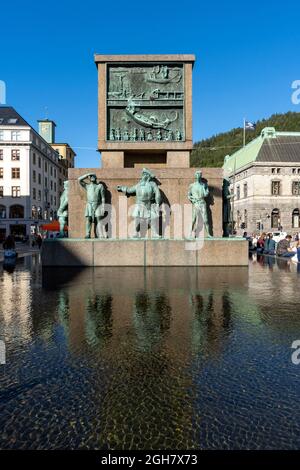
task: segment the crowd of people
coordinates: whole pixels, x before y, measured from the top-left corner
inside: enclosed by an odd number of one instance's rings
[[[285,258],[294,258],[292,259],[300,263],[300,234],[298,233],[291,235],[287,235],[277,243],[275,241],[272,233],[253,234],[250,236],[245,232],[243,236],[245,238],[249,241],[249,245],[250,251],[255,251],[259,254],[274,255]]]

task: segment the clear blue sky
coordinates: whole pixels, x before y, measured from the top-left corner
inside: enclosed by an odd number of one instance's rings
[[[0,9],[1,40],[0,45],[0,79],[7,83],[7,103],[15,107],[22,116],[35,126],[37,119],[45,117],[45,107],[48,106],[48,117],[57,122],[57,140],[67,142],[77,150],[77,167],[99,166],[99,155],[95,150],[80,149],[80,147],[97,148],[97,74],[93,59],[93,53],[115,54],[160,53],[194,53],[197,59],[193,79],[193,117],[194,141],[241,125],[243,117],[254,121],[277,112],[300,111],[300,105],[293,105],[291,101],[291,83],[300,78],[300,27],[300,1],[236,1],[168,1],[103,1],[86,0],[79,3],[67,0],[36,1],[26,2],[18,0],[2,3]]]

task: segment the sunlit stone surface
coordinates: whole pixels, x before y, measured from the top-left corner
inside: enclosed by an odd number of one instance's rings
[[[121,268],[49,269],[42,272],[37,258],[28,257],[19,261],[14,273],[0,272],[0,339],[5,340],[7,352],[6,365],[0,365],[0,449],[61,449],[65,448],[94,449],[245,449],[300,448],[300,366],[293,365],[291,358],[291,343],[300,337],[300,294],[297,267],[283,260],[278,264],[274,259],[251,262],[249,273],[247,268]]]

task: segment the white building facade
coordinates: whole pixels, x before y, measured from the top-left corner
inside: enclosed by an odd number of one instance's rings
[[[31,234],[39,232],[41,225],[51,221],[55,218],[59,203],[60,194],[62,187],[59,180],[64,181],[67,177],[62,170],[62,166],[58,153],[11,107],[1,105],[0,110],[0,240],[11,234],[18,240],[29,238]]]
[[[283,231],[293,234],[300,231],[300,132],[279,132],[272,128],[264,128],[260,136],[232,155],[225,158],[224,169],[225,176],[229,177],[231,184],[231,191],[234,196],[232,200],[232,217],[237,234],[241,235],[245,231],[249,233],[266,231],[265,232]]]

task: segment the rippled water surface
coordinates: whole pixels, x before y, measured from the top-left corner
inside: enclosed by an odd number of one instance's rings
[[[0,449],[60,449],[64,448],[115,449],[294,449],[300,447],[300,366],[293,365],[291,358],[293,341],[300,338],[300,274],[295,266],[283,260],[279,264],[272,259],[251,262],[249,270],[245,268],[122,268],[49,269],[42,272],[37,256],[20,259],[14,272],[0,271],[0,338],[6,343],[6,365],[0,365]]]

